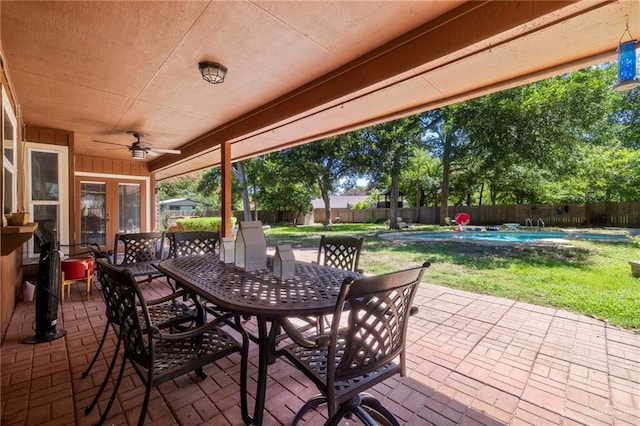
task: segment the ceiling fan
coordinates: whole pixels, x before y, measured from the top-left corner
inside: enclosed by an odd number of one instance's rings
[[[157,148],[154,148],[141,141],[145,134],[133,131],[128,131],[127,133],[134,136],[137,140],[129,146],[103,141],[95,140],[93,141],[95,142],[119,146],[121,150],[125,148],[130,151],[133,159],[141,160],[146,158],[147,154],[154,156],[162,154],[180,154],[181,150]]]

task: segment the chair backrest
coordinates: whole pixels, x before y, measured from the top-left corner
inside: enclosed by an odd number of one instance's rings
[[[408,321],[415,293],[429,263],[427,262],[422,267],[360,279],[347,278],[342,285],[332,322],[328,355],[329,362],[327,371],[328,389],[332,388],[330,381],[343,380],[377,371],[400,355],[400,373],[405,374],[405,345]],[[347,320],[345,329],[345,315]]]
[[[153,361],[152,352],[152,342],[151,335],[156,329],[152,326],[145,300],[137,283],[129,269],[116,267],[105,259],[98,259],[98,263],[105,273],[105,286],[111,289],[111,299],[115,314],[115,323],[119,325],[128,358],[147,369],[151,366]]]
[[[359,260],[363,242],[363,238],[348,236],[331,236],[323,235],[320,241],[317,262],[324,265],[352,271],[358,271]]]
[[[179,257],[196,254],[214,254],[219,250],[220,238],[220,233],[217,231],[181,231],[173,233],[173,239],[174,249],[170,250],[174,255],[174,257]]]
[[[119,322],[116,311],[117,307],[116,297],[114,293],[114,290],[110,282],[107,278],[107,271],[104,265],[104,263],[112,265],[111,258],[106,252],[101,251],[95,255],[96,263],[96,276],[101,285],[102,290],[101,294],[106,306],[106,314],[109,321],[115,325],[119,325]]]
[[[173,232],[165,232],[164,234],[164,238],[165,244],[168,244],[168,252],[166,258],[164,252],[162,253],[163,259],[167,259],[174,258],[176,257],[175,250],[175,241],[174,237],[175,235],[175,231],[171,231]]]
[[[158,232],[150,232],[146,233],[116,234],[113,255],[113,265],[123,265],[144,262],[156,261],[161,259],[161,254],[164,248],[164,241],[163,234]],[[118,252],[120,245],[124,246],[121,262],[118,262]]]

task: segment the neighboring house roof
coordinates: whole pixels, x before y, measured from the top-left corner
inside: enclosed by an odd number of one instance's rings
[[[163,200],[159,201],[160,206],[177,205],[189,206],[202,205],[209,206],[209,204],[204,202],[191,199],[189,198],[183,197],[181,198],[175,198]]]
[[[351,208],[355,204],[359,202],[365,201],[369,198],[368,194],[363,196],[330,196],[330,208]],[[312,200],[312,204],[314,209],[321,209],[325,208],[325,204],[322,198],[316,198]]]

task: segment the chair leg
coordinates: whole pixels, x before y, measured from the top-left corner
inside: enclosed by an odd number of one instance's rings
[[[89,365],[86,370],[82,373],[82,378],[86,378],[89,373],[97,360],[106,339],[107,334],[110,327],[110,322],[107,320],[103,334],[98,347]]]
[[[119,334],[115,350],[111,362],[99,389],[91,403],[85,409],[85,415],[88,415],[93,409],[97,403],[111,377],[111,374],[116,364],[122,339],[120,334]],[[124,365],[124,356],[123,358],[123,367]]]
[[[395,426],[399,426],[398,422],[394,415],[385,407],[381,404],[379,400],[368,394],[364,393],[365,394],[361,394],[361,406],[369,408],[373,410],[379,414],[387,420],[389,424]]]
[[[238,325],[237,329],[242,336],[241,364],[240,381],[240,387],[241,407],[242,417],[245,424],[253,424],[253,418],[249,415],[248,408],[248,392],[247,388],[248,378],[248,360],[249,338],[248,334],[239,324],[239,316],[235,317]]]
[[[106,419],[115,399],[121,383],[122,377],[123,379],[127,359],[126,355],[123,355],[121,367],[119,372],[118,377],[110,398],[106,407],[97,425],[102,425]]]
[[[314,409],[320,405],[327,403],[327,397],[320,394],[315,396],[306,402],[298,411],[295,416],[293,420],[292,425],[296,425],[298,421],[302,419],[303,415],[309,411]]]
[[[60,282],[61,284],[60,288],[61,292],[61,301],[64,301],[65,295],[65,287],[67,286],[65,282],[64,273],[64,271],[61,271],[61,275]]]
[[[138,426],[144,426],[145,417],[148,407],[150,396],[151,390],[153,386],[153,370],[150,368],[147,373],[146,386],[144,398],[142,407],[140,413],[138,422]]]
[[[86,300],[88,300],[90,299],[91,283],[91,277],[89,274],[86,279]]]
[[[379,424],[364,408],[360,406],[355,406],[357,407],[353,407],[350,411],[357,417],[366,425],[371,426],[379,426]]]
[[[354,411],[354,407],[345,404],[341,404],[338,408],[336,412],[333,416],[329,418],[325,424],[325,426],[338,426],[339,422],[342,418],[349,417]],[[364,422],[370,426],[376,426],[375,421],[373,424]]]
[[[199,368],[196,368],[195,372],[198,377],[203,380],[207,378],[208,376],[208,375],[204,370],[202,367],[197,367]]]

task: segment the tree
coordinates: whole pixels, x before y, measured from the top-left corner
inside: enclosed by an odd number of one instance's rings
[[[390,195],[391,204],[390,209],[390,228],[399,229],[397,221],[397,213],[399,194],[399,184],[401,172],[409,165],[413,148],[418,146],[422,129],[418,115],[408,117],[380,124],[364,129],[360,133],[361,137],[365,144],[365,151],[367,159],[367,172],[374,182],[382,182],[387,179],[391,180]]]
[[[325,226],[332,226],[330,195],[336,192],[340,184],[344,184],[345,180],[354,183],[357,175],[356,159],[359,158],[360,145],[354,134],[350,133],[327,138],[293,148],[281,151],[281,165],[284,176],[293,182],[302,182],[308,189],[317,188],[325,206]]]
[[[400,190],[405,196],[409,203],[417,208],[427,205],[439,205],[439,196],[441,188],[442,178],[442,168],[441,161],[433,156],[426,148],[417,147],[412,150],[411,156],[407,167],[401,171],[400,186]]]
[[[200,200],[199,194],[197,188],[199,180],[201,176],[201,172],[195,172],[184,175],[163,180],[158,183],[158,195],[160,200],[183,197],[196,199]]]

